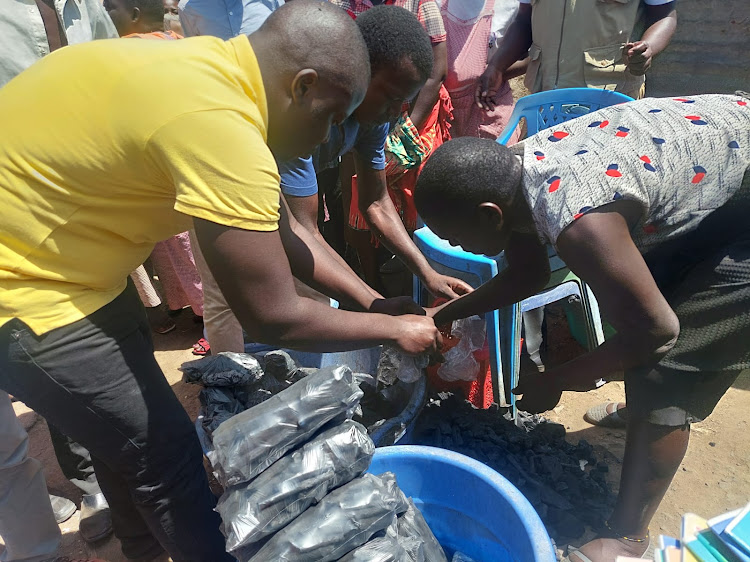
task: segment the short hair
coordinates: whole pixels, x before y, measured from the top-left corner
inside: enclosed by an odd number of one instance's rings
[[[163,0],[124,0],[124,4],[131,10],[135,8],[139,8],[142,19],[155,24],[159,24],[159,30],[163,30],[164,26],[164,9]]]
[[[384,67],[396,68],[403,64],[404,59],[411,60],[423,81],[430,77],[433,67],[433,54],[429,36],[416,16],[407,9],[391,5],[380,5],[372,8],[359,15],[356,21],[367,45],[373,74]]]
[[[449,141],[438,148],[427,161],[417,181],[414,197],[418,213],[424,217],[444,217],[471,212],[482,202],[492,202],[504,209],[509,207],[513,202],[522,170],[522,165],[510,149],[491,140],[471,137],[463,137]]]
[[[316,70],[322,79],[350,91],[357,90],[366,91],[371,75],[367,47],[357,26],[345,11],[324,0],[294,0],[283,5],[269,16],[256,33],[265,34],[274,38],[274,41],[283,45],[283,51],[279,53],[277,64],[290,71],[295,71],[300,68],[310,68]]]

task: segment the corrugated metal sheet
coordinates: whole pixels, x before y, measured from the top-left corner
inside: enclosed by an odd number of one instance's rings
[[[678,26],[672,41],[665,51],[654,61],[653,66],[647,76],[647,95],[654,96],[684,95],[702,93],[731,93],[738,89],[750,91],[750,0],[677,0]]]

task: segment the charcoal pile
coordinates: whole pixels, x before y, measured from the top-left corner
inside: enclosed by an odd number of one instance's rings
[[[565,428],[561,425],[549,422],[539,416],[520,413],[519,425],[500,414],[496,405],[487,410],[478,410],[468,402],[450,393],[441,393],[425,407],[416,424],[413,443],[444,448],[464,454],[488,465],[505,477],[523,493],[540,515],[551,537],[557,541],[580,537],[585,531],[585,525],[598,529],[614,506],[615,496],[606,482],[607,464],[598,461],[590,444],[582,439],[576,446],[565,440]]]
[[[346,366],[316,370],[262,402],[223,421],[213,432],[209,457],[225,490],[217,505],[228,550],[242,562],[266,562],[272,560],[291,562],[330,562],[341,560],[360,562],[447,562],[445,554],[419,512],[399,488],[394,475],[387,472],[378,476],[366,473],[376,447],[364,426],[351,419],[363,395],[356,377]]]

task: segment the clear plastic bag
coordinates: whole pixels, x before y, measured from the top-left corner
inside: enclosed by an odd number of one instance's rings
[[[217,472],[220,481],[225,488],[248,481],[256,476],[293,448],[306,441],[326,423],[339,416],[350,417],[363,394],[353,379],[351,370],[346,365],[323,369],[306,377],[259,405],[240,413],[221,424],[213,434],[214,450],[210,458]]]
[[[369,466],[375,447],[363,426],[351,420],[323,432],[300,448],[284,456],[247,485],[241,485],[227,490],[219,501],[216,509],[222,517],[227,551],[232,552],[274,533],[296,518],[311,505],[320,501],[329,491],[346,483],[361,475]]]
[[[412,562],[407,553],[395,537],[386,535],[386,536],[374,538],[341,558],[339,562]]]
[[[263,372],[258,361],[251,355],[242,353],[222,352],[217,355],[183,363],[180,369],[183,373],[184,380],[189,383],[200,384],[207,387],[214,386],[243,386],[257,383],[263,376]]]
[[[484,320],[478,316],[471,317],[455,321],[452,326],[451,334],[455,337],[460,339],[459,343],[444,354],[444,362],[437,371],[438,376],[444,380],[449,381],[463,380],[468,381],[476,380],[479,373],[480,364],[473,354],[483,348],[486,336],[486,325]]]
[[[377,380],[388,386],[392,385],[398,379],[406,383],[413,383],[423,376],[423,370],[429,365],[429,356],[426,354],[415,356],[406,354],[398,348],[387,344],[383,346],[377,369]]]
[[[331,492],[318,504],[309,508],[283,529],[277,532],[248,562],[332,562],[367,542],[373,536],[393,523],[394,516],[406,510],[408,505],[404,494],[398,487],[393,473],[385,473],[380,476],[366,474]]]
[[[447,562],[447,558],[442,548],[427,524],[423,516],[410,497],[407,511],[398,518],[398,531],[399,541],[410,554],[413,562]],[[412,542],[416,537],[417,543]]]
[[[473,559],[462,553],[458,552],[456,552],[453,557],[451,561],[452,562],[475,562],[474,559]]]

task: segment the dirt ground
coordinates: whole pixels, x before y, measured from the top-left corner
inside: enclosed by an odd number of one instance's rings
[[[651,529],[654,536],[661,533],[678,535],[681,514],[691,512],[710,517],[744,505],[750,500],[750,417],[747,413],[750,402],[750,372],[745,372],[722,400],[711,418],[693,427],[690,445],[686,458],[654,519]],[[602,401],[615,401],[623,398],[623,383],[614,382],[590,393],[566,393],[558,407],[547,415],[551,420],[564,424],[568,431],[568,439],[575,443],[580,439],[585,439],[595,446],[598,455],[610,464],[609,476],[616,489],[624,449],[625,431],[592,427],[582,420],[582,414],[590,407]],[[176,394],[191,416],[195,417],[198,410],[197,387],[183,383],[178,368],[184,361],[194,359],[189,348],[200,336],[200,329],[186,313],[177,319],[178,329],[166,336],[155,335],[156,356]],[[50,491],[79,503],[80,495],[77,489],[64,478],[56,461],[44,420],[20,403],[15,403],[17,414],[29,432],[31,444],[30,454],[42,461]],[[98,557],[111,562],[125,561],[116,539],[111,538],[95,545],[87,545],[78,534],[78,512],[72,519],[61,525],[63,536],[62,554],[73,558]]]

